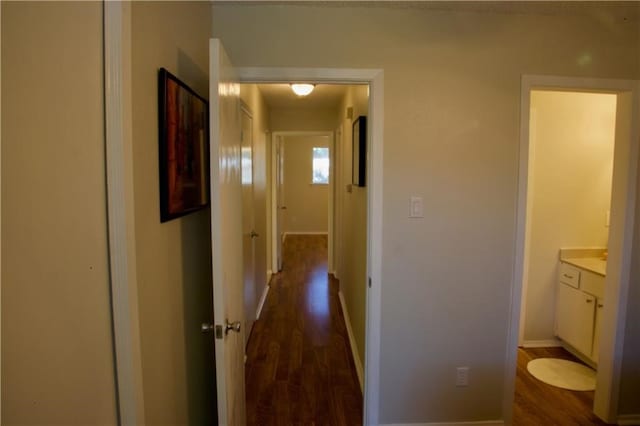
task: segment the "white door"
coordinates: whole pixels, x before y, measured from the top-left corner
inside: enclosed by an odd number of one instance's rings
[[[245,326],[244,337],[245,349],[254,321],[257,307],[255,277],[255,238],[259,235],[255,232],[253,178],[253,153],[252,118],[246,110],[242,107],[241,122],[241,137],[242,199],[243,264],[244,302],[244,311],[245,315],[244,322]]]
[[[277,217],[276,224],[277,228],[276,232],[277,244],[277,270],[282,271],[282,247],[284,236],[284,215],[287,209],[284,196],[284,141],[282,137],[278,137],[276,144],[276,189],[277,211]]]
[[[210,149],[212,262],[215,335],[215,356],[217,389],[218,425],[243,425],[245,421],[244,364],[244,344],[242,323],[243,315],[243,272],[241,156],[241,120],[239,92],[239,83],[232,65],[219,40],[213,38],[210,43]]]

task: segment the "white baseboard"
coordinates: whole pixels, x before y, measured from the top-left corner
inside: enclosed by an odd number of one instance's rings
[[[269,285],[273,274],[272,270],[268,269],[266,273],[266,281],[267,285]]]
[[[267,284],[264,289],[259,302],[258,305],[256,313],[256,320],[259,319],[268,293],[270,288],[269,284]]]
[[[343,294],[340,290],[339,293],[339,298],[341,305],[344,317],[349,339],[350,344],[352,351],[353,360],[355,365],[357,374],[361,389],[364,393],[363,371],[363,367],[360,359],[358,350],[353,332],[349,315],[347,309]]]
[[[619,415],[617,419],[618,426],[619,425],[623,426],[630,425],[640,425],[640,414],[632,414],[630,415]]]
[[[448,422],[426,423],[413,423],[391,424],[385,424],[379,426],[477,426],[503,426],[505,425],[504,421],[500,420],[493,421],[482,421],[460,422]]]
[[[551,339],[547,340],[527,340],[523,342],[521,346],[525,348],[532,348],[555,347],[561,347],[562,343],[556,339]]]

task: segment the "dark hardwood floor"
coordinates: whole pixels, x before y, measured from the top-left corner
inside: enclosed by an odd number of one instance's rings
[[[515,398],[514,403],[513,426],[566,425],[602,425],[606,424],[594,415],[592,410],[594,391],[581,392],[566,390],[546,384],[536,379],[526,369],[527,363],[531,360],[544,357],[560,358],[580,362],[563,348],[518,348],[518,355]]]
[[[362,396],[353,361],[348,337],[338,295],[338,281],[327,275],[327,236],[291,235],[286,238],[283,250],[283,270],[272,278],[269,293],[260,318],[255,324],[248,343],[246,369],[247,425],[362,425]]]

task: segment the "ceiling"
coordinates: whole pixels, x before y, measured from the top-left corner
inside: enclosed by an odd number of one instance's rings
[[[347,85],[325,84],[317,84],[313,92],[309,95],[305,97],[300,97],[294,94],[288,84],[259,84],[258,87],[266,103],[272,108],[337,108],[340,104],[348,87]]]

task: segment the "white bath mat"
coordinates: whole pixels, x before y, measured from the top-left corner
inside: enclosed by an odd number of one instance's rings
[[[595,390],[596,380],[596,372],[592,369],[582,364],[562,359],[548,358],[540,358],[530,361],[527,365],[527,369],[534,377],[543,382],[561,388],[578,391],[590,391]]]

